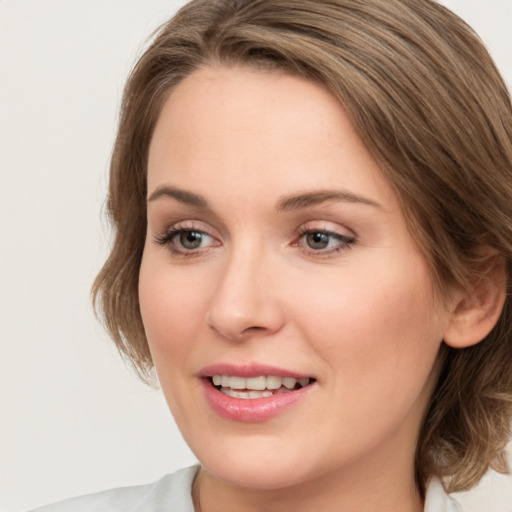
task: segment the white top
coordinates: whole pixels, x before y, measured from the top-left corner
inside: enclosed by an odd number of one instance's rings
[[[154,483],[144,485],[114,489],[80,497],[73,498],[37,509],[31,512],[194,512],[191,491],[193,481],[199,466],[193,466],[188,468],[182,469],[173,474],[165,476]],[[430,482],[427,492],[424,512],[464,512],[460,504],[446,494],[439,480],[435,479]]]

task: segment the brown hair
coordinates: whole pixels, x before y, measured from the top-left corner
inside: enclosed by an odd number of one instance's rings
[[[151,375],[152,365],[138,304],[138,276],[146,231],[146,170],[150,140],[162,106],[173,87],[195,69],[209,64],[246,65],[282,70],[322,83],[339,99],[370,152],[380,165],[399,197],[412,233],[425,252],[441,290],[454,283],[468,287],[476,268],[481,268],[476,249],[484,245],[495,250],[506,263],[507,277],[512,272],[512,106],[508,91],[488,53],[474,32],[452,12],[430,0],[193,0],[162,27],[133,70],[125,90],[118,134],[111,162],[108,212],[116,234],[111,253],[92,287],[95,302],[115,343],[144,379]],[[509,279],[507,298],[499,322],[484,342],[458,351],[443,345],[444,367],[420,434],[416,457],[416,477],[421,490],[430,476],[449,476],[449,490],[463,490],[475,485],[489,467],[506,472],[504,448],[509,438],[512,409],[512,316]]]

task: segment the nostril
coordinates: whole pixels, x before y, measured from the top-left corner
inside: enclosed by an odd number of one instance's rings
[[[243,330],[241,334],[244,335],[244,334],[248,334],[253,332],[257,332],[264,331],[265,329],[264,327],[256,326],[252,326]]]

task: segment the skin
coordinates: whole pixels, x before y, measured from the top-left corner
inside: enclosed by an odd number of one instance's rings
[[[341,511],[421,511],[423,505],[414,481],[414,453],[418,431],[438,375],[438,353],[454,309],[437,296],[428,264],[409,231],[395,195],[379,167],[356,134],[342,107],[330,93],[317,84],[276,72],[211,66],[194,72],[174,89],[164,105],[151,142],[148,168],[148,231],[140,273],[140,306],[151,353],[165,396],[182,434],[203,465],[194,487],[195,506],[204,512],[306,510]],[[198,374],[205,366],[221,362],[241,365],[253,362],[280,367],[316,378],[316,383],[300,402],[269,421],[250,424],[222,418],[207,404]],[[276,210],[286,197],[329,189],[359,197],[363,200],[331,199],[297,208]],[[184,248],[179,234],[160,244],[170,228],[202,232],[198,249]],[[312,248],[303,230],[332,232],[325,249]],[[186,203],[190,196],[170,197],[161,187],[171,187],[201,196],[209,208]]]

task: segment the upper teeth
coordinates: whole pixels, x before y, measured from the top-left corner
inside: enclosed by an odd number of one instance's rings
[[[308,378],[297,379],[289,377],[267,376],[260,376],[248,378],[234,376],[218,375],[214,375],[212,379],[215,386],[240,390],[244,389],[253,390],[263,390],[267,389],[272,390],[277,390],[283,386],[289,389],[295,389],[297,382],[302,388],[310,383],[310,379]]]

